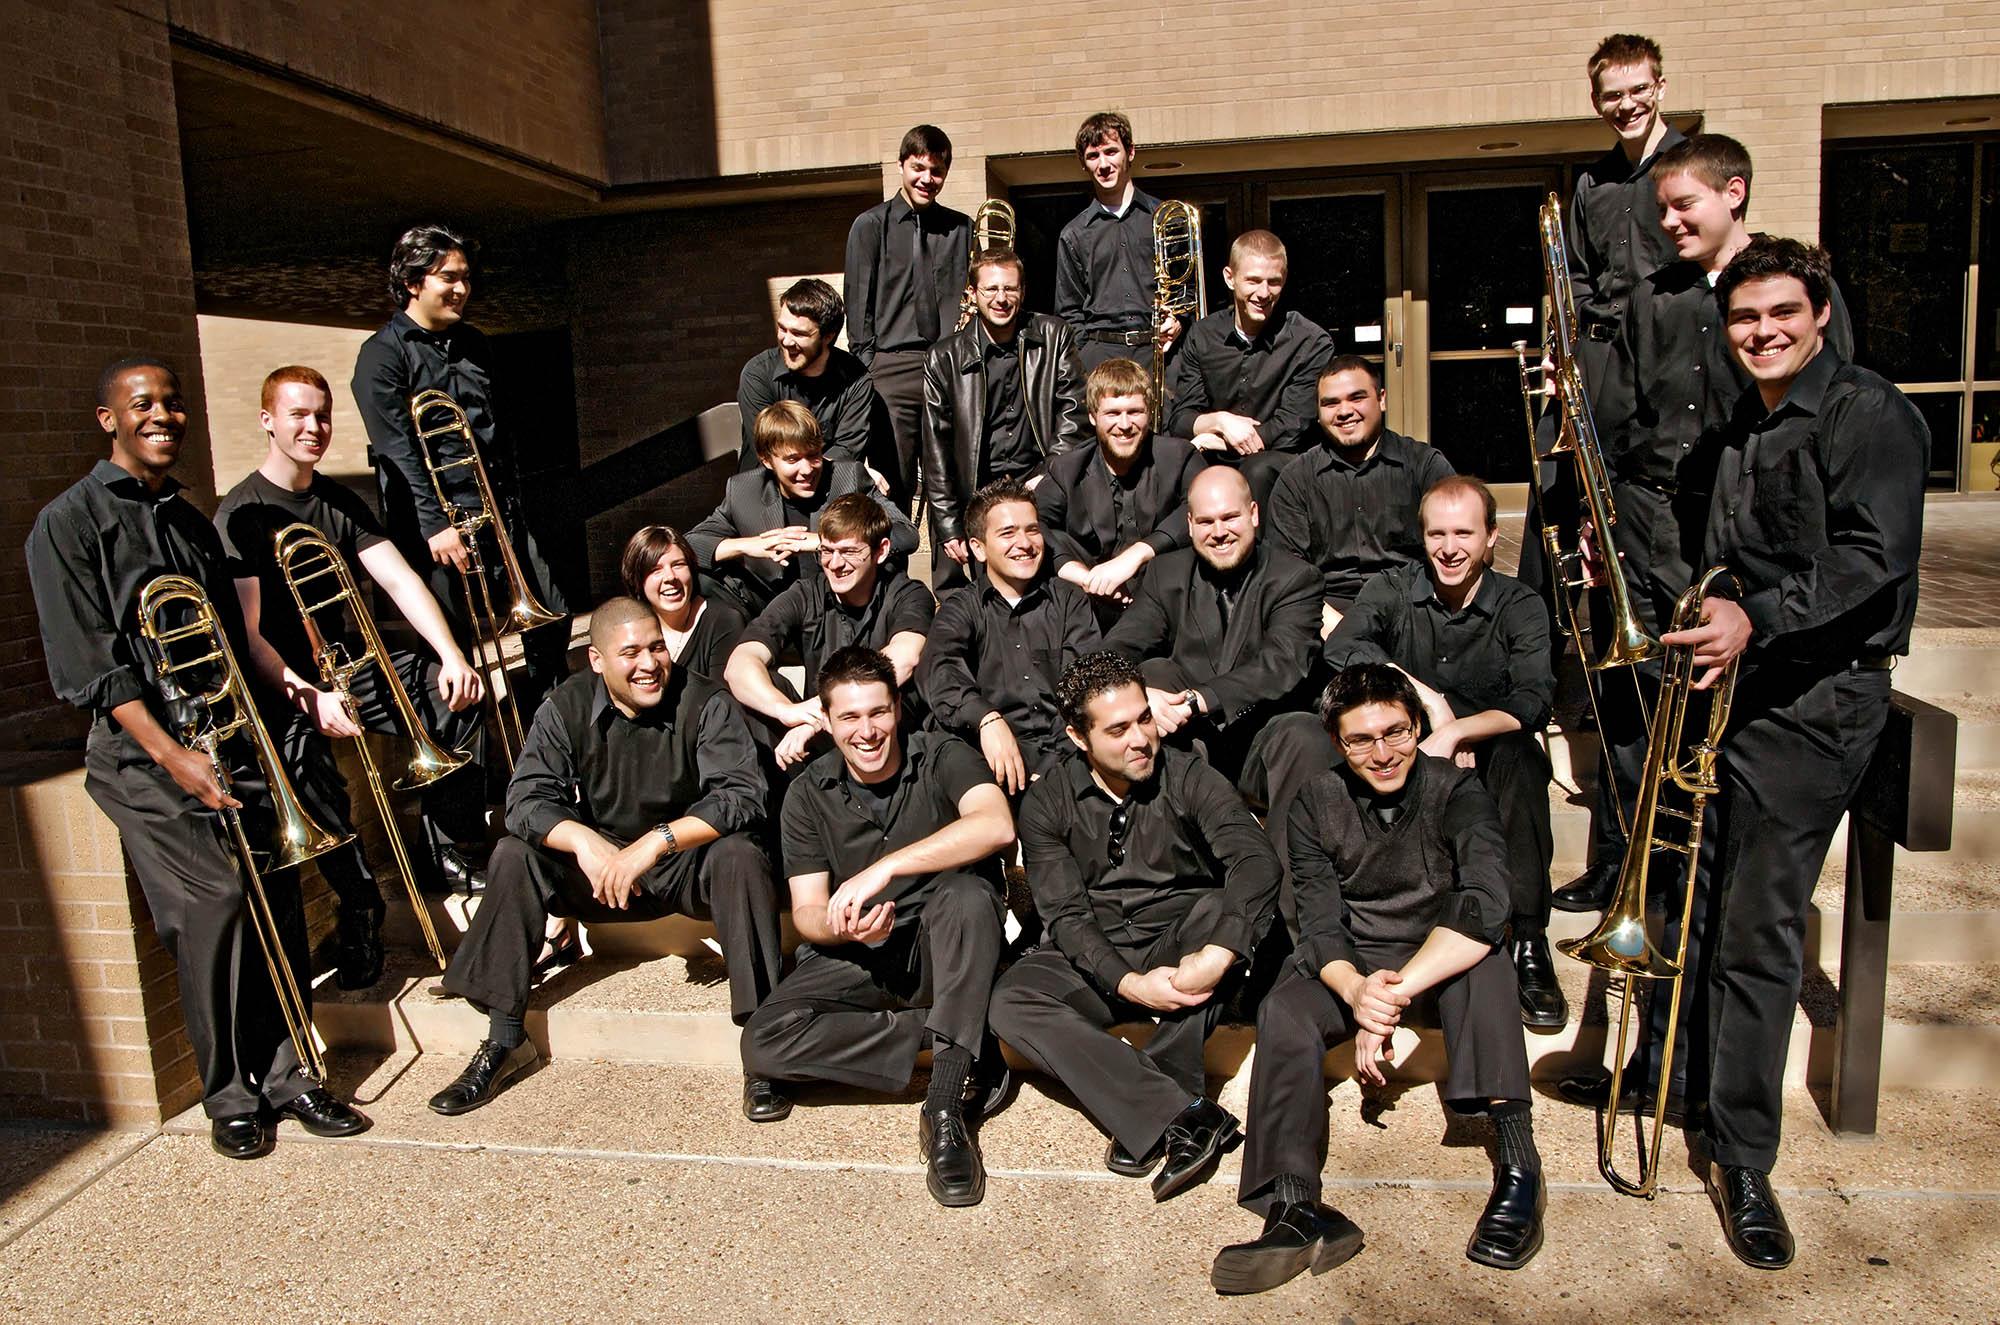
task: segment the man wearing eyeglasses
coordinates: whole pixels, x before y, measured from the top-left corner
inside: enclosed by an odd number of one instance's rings
[[[1534,736],[1548,721],[1554,689],[1547,613],[1535,592],[1486,564],[1499,537],[1493,496],[1483,482],[1457,475],[1434,484],[1419,507],[1427,561],[1385,571],[1372,578],[1323,647],[1324,660],[1335,669],[1369,661],[1390,664],[1411,678],[1430,726],[1423,750],[1474,770],[1499,807],[1512,895],[1512,940],[1523,1023],[1550,1030],[1566,1023],[1567,1006],[1557,982],[1545,935],[1550,905],[1549,867],[1554,853],[1547,792],[1552,768]]]
[[[1019,816],[1028,883],[1049,935],[1044,945],[1015,963],[995,987],[990,1017],[994,1033],[1071,1090],[1087,1113],[1111,1134],[1106,1167],[1124,1177],[1152,1177],[1153,1199],[1161,1202],[1204,1180],[1240,1136],[1240,1123],[1207,1095],[1203,1048],[1258,940],[1271,927],[1280,870],[1270,841],[1228,781],[1189,751],[1163,749],[1138,669],[1114,653],[1090,653],[1063,674],[1057,691],[1072,755],[1028,791]],[[1159,1027],[1142,1050],[1109,1033],[1113,1025],[1157,1019]]]
[[[1262,1235],[1219,1251],[1210,1281],[1224,1295],[1268,1291],[1306,1271],[1324,1273],[1360,1251],[1362,1231],[1320,1199],[1329,1134],[1323,1062],[1326,1050],[1352,1036],[1356,1071],[1366,1081],[1383,1085],[1394,1032],[1421,1005],[1442,1027],[1448,1064],[1440,1094],[1455,1113],[1488,1115],[1496,1133],[1493,1189],[1466,1248],[1469,1260],[1498,1269],[1523,1267],[1540,1249],[1545,1191],[1532,1131],[1528,1067],[1523,1041],[1512,1013],[1513,968],[1499,945],[1511,909],[1496,806],[1471,772],[1419,750],[1422,702],[1409,678],[1394,667],[1369,662],[1338,673],[1322,697],[1322,718],[1342,761],[1308,783],[1290,808],[1289,854],[1301,932],[1293,967],[1260,1007],[1239,1204],[1266,1217]]]
[[[907,685],[920,660],[936,607],[928,589],[884,564],[891,555],[891,516],[871,493],[852,492],[830,501],[820,519],[816,553],[821,573],[792,583],[752,620],[726,662],[723,677],[740,704],[783,729],[773,748],[778,767],[785,770],[804,760],[814,736],[827,730],[824,708],[817,696],[819,668],[831,654],[848,645],[860,644],[881,651],[892,663],[898,687]],[[796,655],[803,663],[807,701],[793,699],[772,674],[778,659]]]
[[[922,425],[924,456],[922,481],[936,550],[933,583],[941,589],[967,582],[970,556],[964,525],[964,509],[974,493],[997,478],[1016,477],[1033,486],[1040,482],[1047,458],[1070,451],[1091,434],[1084,399],[1084,374],[1073,331],[1060,317],[1023,311],[1024,269],[1019,255],[1005,247],[983,250],[970,272],[977,315],[970,325],[932,346],[926,360]]]

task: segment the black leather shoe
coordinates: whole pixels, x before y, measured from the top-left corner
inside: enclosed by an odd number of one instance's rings
[[[259,1158],[269,1153],[273,1146],[273,1138],[257,1113],[252,1113],[211,1119],[211,1146],[220,1155],[233,1159],[245,1160]]]
[[[1546,937],[1541,933],[1514,940],[1513,953],[1523,1025],[1539,1029],[1560,1028],[1566,1024],[1568,1011],[1566,1000],[1558,983]]]
[[[1351,1259],[1363,1246],[1362,1230],[1338,1211],[1316,1202],[1276,1205],[1266,1217],[1263,1233],[1257,1239],[1224,1247],[1216,1256],[1211,1272],[1211,1284],[1219,1294],[1238,1295],[1268,1291],[1308,1270],[1318,1276]]]
[[[1728,1246],[1739,1259],[1751,1267],[1777,1271],[1791,1265],[1795,1254],[1795,1241],[1776,1199],[1766,1173],[1757,1169],[1712,1164],[1710,1176],[1711,1192],[1721,1214]]]
[[[1623,860],[1613,860],[1589,867],[1583,874],[1569,884],[1553,893],[1552,904],[1555,909],[1567,912],[1581,912],[1600,911],[1609,905],[1615,890]]]
[[[488,885],[484,872],[466,859],[456,847],[444,846],[437,851],[438,870],[434,878],[424,884],[423,891],[432,894],[471,896],[483,893]]]
[[[1141,1157],[1135,1158],[1115,1137],[1108,1143],[1105,1159],[1106,1168],[1115,1175],[1138,1178],[1148,1177],[1160,1163],[1165,1153],[1165,1143],[1163,1137]]]
[[[285,1103],[274,1107],[278,1116],[292,1118],[313,1135],[324,1137],[345,1137],[365,1132],[372,1124],[371,1120],[336,1097],[324,1087],[316,1087]]]
[[[1527,1264],[1540,1250],[1543,1240],[1543,1214],[1546,1196],[1541,1174],[1511,1165],[1496,1165],[1493,1190],[1465,1250],[1468,1260],[1502,1270],[1518,1269]]]
[[[1601,1111],[1608,1105],[1611,1077],[1600,1070],[1593,1073],[1566,1075],[1558,1080],[1556,1091],[1559,1097],[1572,1104]],[[1628,1069],[1621,1084],[1620,1113],[1651,1117],[1655,1102],[1651,1076],[1643,1080],[1633,1069]],[[1687,1120],[1684,1097],[1670,1093],[1664,1121],[1673,1126],[1684,1126]]]
[[[745,1074],[742,1101],[743,1113],[748,1120],[757,1123],[777,1122],[787,1118],[792,1111],[793,1103],[770,1079]]]
[[[335,939],[335,981],[338,988],[345,990],[369,989],[381,979],[385,956],[380,936],[381,909],[349,916],[345,911],[337,921]]]
[[[1235,1117],[1207,1098],[1201,1096],[1184,1109],[1169,1125],[1163,1138],[1165,1152],[1164,1163],[1151,1182],[1155,1202],[1166,1201],[1186,1189],[1205,1181],[1214,1171],[1222,1155],[1241,1142],[1241,1124]]]
[[[481,1107],[496,1095],[509,1081],[539,1065],[541,1057],[532,1040],[525,1040],[510,1051],[491,1040],[483,1041],[464,1070],[452,1084],[432,1097],[428,1103],[433,1111],[446,1116],[457,1116]]]
[[[926,1109],[920,1115],[919,1144],[927,1171],[927,1188],[936,1201],[945,1207],[965,1207],[978,1204],[983,1198],[986,1180],[982,1157],[961,1108]]]

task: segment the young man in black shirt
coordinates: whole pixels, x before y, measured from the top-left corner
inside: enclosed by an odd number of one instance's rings
[[[971,248],[970,218],[936,201],[951,167],[952,143],[942,129],[926,124],[909,129],[899,147],[900,187],[895,195],[858,215],[847,238],[844,283],[850,348],[867,369],[888,414],[895,450],[894,472],[887,472],[892,500],[905,508],[917,493],[924,394],[924,359],[930,346],[949,333],[964,289]]]
[[[99,378],[96,419],[110,440],[110,455],[40,512],[24,548],[52,689],[91,717],[86,757],[86,790],[117,829],[163,946],[175,962],[181,1011],[200,1078],[213,1147],[226,1158],[249,1159],[269,1153],[277,1117],[292,1117],[317,1135],[341,1136],[365,1130],[370,1123],[303,1072],[246,915],[245,883],[219,809],[238,808],[255,818],[270,818],[260,771],[239,741],[224,746],[236,790],[221,788],[210,756],[182,744],[184,713],[166,703],[137,615],[142,591],[161,574],[185,575],[200,584],[240,659],[243,643],[235,597],[216,530],[171,477],[189,419],[177,376],[162,360],[142,357],[112,363]],[[286,950],[273,960],[290,961],[302,990],[311,989],[295,872],[279,871],[265,881]]]
[[[1186,501],[1187,487],[1207,462],[1186,440],[1152,433],[1155,410],[1147,371],[1132,359],[1113,358],[1096,365],[1086,378],[1085,399],[1096,445],[1082,445],[1048,461],[1046,477],[1034,490],[1056,575],[1089,593],[1101,625],[1108,627],[1131,601],[1140,574],[1156,556],[1189,546]]]
[[[1548,721],[1555,683],[1549,664],[1549,620],[1535,591],[1488,565],[1498,534],[1494,497],[1482,482],[1469,476],[1448,476],[1426,494],[1419,509],[1427,560],[1382,572],[1374,577],[1324,644],[1325,661],[1336,669],[1364,662],[1392,664],[1412,681],[1431,729],[1422,752],[1475,769],[1499,807],[1512,900],[1510,938],[1524,1023],[1549,1030],[1564,1025],[1568,1013],[1546,942],[1553,844],[1548,795],[1552,767],[1536,737]]]
[[[764,459],[756,444],[755,423],[763,409],[782,400],[805,404],[818,422],[828,460],[864,463],[880,456],[876,448],[876,415],[886,429],[886,416],[860,359],[836,345],[846,314],[840,294],[824,281],[810,276],[796,281],[781,294],[776,319],[777,345],[750,358],[740,374],[738,400],[742,432],[738,471],[752,472]]]
[[[470,550],[439,499],[424,459],[427,451],[435,463],[464,458],[463,443],[448,434],[419,442],[411,399],[425,390],[442,390],[464,410],[528,588],[562,619],[527,632],[522,641],[523,670],[517,702],[522,714],[531,713],[542,695],[567,673],[568,608],[526,519],[518,442],[496,417],[490,350],[484,336],[463,319],[471,295],[473,244],[443,226],[419,224],[400,236],[389,261],[388,290],[396,315],[361,346],[350,385],[369,438],[369,457],[378,481],[383,525],[407,562],[428,572],[431,595],[443,608],[463,646],[484,626],[466,620],[461,576],[469,567]],[[504,610],[514,597],[491,533],[482,531],[483,562],[495,601]],[[470,466],[450,469],[444,478],[446,495],[461,509],[477,510],[481,505]],[[425,427],[436,426],[441,416],[426,414]]]
[[[1160,201],[1138,189],[1131,176],[1137,152],[1130,120],[1118,112],[1100,112],[1087,117],[1077,132],[1075,146],[1079,161],[1090,178],[1092,198],[1083,211],[1065,225],[1058,238],[1055,311],[1077,334],[1082,365],[1087,372],[1115,357],[1143,357],[1151,352],[1156,282],[1153,218]],[[1159,336],[1169,346],[1181,334],[1179,319],[1169,316]]]
[[[465,750],[478,730],[483,684],[460,650],[436,601],[381,528],[363,500],[316,470],[332,441],[332,401],[326,380],[312,368],[288,365],[266,376],[259,419],[269,441],[265,460],[224,497],[216,515],[246,630],[248,668],[280,702],[271,708],[272,726],[308,810],[323,827],[350,833],[349,793],[330,739],[355,738],[368,731],[407,737],[380,667],[392,668],[430,736],[447,750]],[[338,549],[358,587],[370,580],[382,589],[433,652],[434,662],[402,649],[352,677],[353,712],[325,682],[292,591],[273,554],[276,534],[297,522],[310,525]],[[385,904],[358,840],[315,859],[317,867],[338,898],[336,982],[344,989],[367,988],[380,977],[383,955],[379,932]],[[422,887],[476,890],[484,882],[456,845],[484,841],[484,770],[477,759],[422,790],[422,830],[434,876],[417,880]],[[372,611],[365,600],[314,615],[315,628],[351,660],[365,645],[346,625],[354,613]],[[310,603],[330,598],[334,581],[324,577],[299,585]]]
[[[1252,230],[1234,239],[1224,274],[1232,294],[1232,306],[1201,318],[1189,332],[1172,375],[1173,402],[1167,428],[1210,453],[1212,460],[1240,468],[1251,483],[1255,499],[1265,503],[1284,464],[1307,445],[1307,431],[1316,415],[1318,375],[1334,354],[1332,340],[1324,330],[1297,312],[1277,307],[1289,272],[1284,243],[1268,230]]]
[[[785,399],[765,407],[750,424],[757,468],[730,477],[717,508],[687,532],[709,591],[734,603],[748,619],[763,610],[787,585],[817,575],[818,517],[831,500],[849,493],[875,495],[889,518],[891,549],[898,563],[918,549],[920,539],[915,526],[897,508],[881,500],[866,467],[857,461],[829,458],[820,422],[804,403]]]
[[[1205,1179],[1239,1136],[1239,1124],[1207,1094],[1202,1047],[1222,1015],[1232,977],[1245,969],[1274,915],[1280,870],[1269,840],[1230,783],[1191,753],[1162,747],[1138,670],[1116,654],[1099,651],[1066,670],[1060,688],[1066,736],[1078,751],[1032,789],[1020,809],[1020,833],[1029,885],[1050,938],[1014,964],[995,987],[990,1017],[996,1034],[1075,1093],[1086,1112],[1111,1134],[1106,1166],[1124,1176],[1144,1176],[1159,1166],[1152,1193],[1162,1201]],[[1142,1051],[1107,1033],[1116,1023],[1158,1019],[1158,1029]]]
[[[919,682],[937,726],[977,745],[1003,790],[1012,798],[1023,794],[1032,779],[1049,774],[1068,748],[1057,703],[1057,682],[1066,669],[1101,643],[1091,604],[1076,587],[1044,574],[1045,546],[1033,497],[1017,479],[1002,479],[979,490],[967,509],[966,528],[980,576],[976,583],[948,595],[938,610],[925,646]]]
[[[1352,1036],[1358,1077],[1382,1085],[1393,1034],[1420,1000],[1442,1025],[1449,1067],[1440,1092],[1453,1111],[1488,1114],[1498,1137],[1493,1190],[1466,1248],[1469,1260],[1505,1270],[1523,1267],[1541,1247],[1545,1188],[1532,1132],[1528,1064],[1514,1008],[1513,969],[1499,945],[1510,907],[1497,812],[1473,773],[1418,750],[1422,705],[1407,676],[1383,664],[1364,664],[1337,674],[1323,698],[1324,723],[1343,756],[1336,768],[1312,780],[1291,807],[1290,852],[1301,934],[1292,970],[1260,1007],[1239,1202],[1266,1219],[1260,1237],[1219,1251],[1210,1280],[1225,1295],[1266,1291],[1306,1271],[1325,1272],[1361,1250],[1362,1232],[1319,1198],[1329,1136],[1323,1061],[1326,1050]]]
[[[1780,1140],[1786,1051],[1800,988],[1807,907],[1832,837],[1860,783],[1887,720],[1893,659],[1907,652],[1916,603],[1929,432],[1918,412],[1893,384],[1844,360],[1825,339],[1833,308],[1827,255],[1794,240],[1760,236],[1733,259],[1715,287],[1738,360],[1754,380],[1722,434],[1703,562],[1729,567],[1737,592],[1704,600],[1700,625],[1662,640],[1671,647],[1691,647],[1699,686],[1713,685],[1728,662],[1742,661],[1729,729],[1722,744],[1718,851],[1695,912],[1708,918],[1696,988],[1689,1094],[1705,1094],[1712,1188],[1732,1251],[1753,1268],[1782,1269],[1794,1256],[1794,1241],[1768,1181]]]
[[[804,761],[812,738],[828,729],[819,693],[819,671],[838,649],[857,643],[879,651],[890,660],[899,688],[914,676],[935,614],[935,602],[927,588],[889,566],[891,516],[871,494],[851,493],[830,502],[821,518],[816,552],[820,574],[794,582],[753,619],[729,657],[723,674],[732,693],[746,709],[783,729],[773,749],[780,770]],[[775,677],[775,666],[790,655],[802,661],[807,701],[795,700]]]
[[[744,716],[720,687],[672,665],[655,612],[635,599],[618,597],[591,613],[590,672],[576,674],[551,694],[536,715],[508,789],[507,836],[493,851],[488,889],[443,979],[444,988],[487,1012],[489,1032],[461,1076],[430,1100],[432,1110],[451,1117],[483,1106],[510,1080],[535,1066],[540,1056],[522,1027],[535,961],[551,915],[600,924],[685,915],[714,921],[727,967],[733,1020],[742,1025],[777,982],[782,952],[771,864],[750,831],[761,818],[766,792]],[[747,1073],[742,1107],[755,1120],[783,1116],[791,1107],[766,1080]]]
[[[1314,444],[1285,467],[1272,491],[1268,509],[1270,527],[1280,546],[1320,569],[1323,577],[1322,635],[1329,633],[1372,575],[1392,567],[1415,564],[1423,558],[1423,537],[1417,510],[1425,492],[1454,471],[1441,451],[1384,427],[1385,394],[1376,367],[1358,356],[1344,355],[1331,360],[1318,378],[1318,424]]]
[[[986,1177],[972,1128],[1005,1069],[986,1031],[988,1001],[1003,941],[997,855],[1015,839],[1006,799],[975,752],[953,737],[930,731],[901,737],[897,672],[883,655],[858,646],[834,653],[821,673],[818,690],[836,749],[816,759],[791,785],[785,800],[780,832],[795,925],[803,941],[795,967],[744,1029],[743,1056],[748,1070],[778,1081],[823,1080],[885,1093],[906,1090],[923,1047],[933,1049],[931,1077],[918,1128],[929,1190],[940,1205],[971,1206],[983,1198]]]
[[[984,484],[1008,476],[1039,484],[1048,459],[1078,447],[1087,433],[1082,370],[1072,331],[1058,317],[1023,311],[1024,267],[1012,249],[996,248],[983,251],[970,268],[977,316],[967,327],[933,345],[925,362],[924,417],[924,490],[938,555],[933,580],[940,588],[964,582],[970,570],[963,522],[965,505]]]

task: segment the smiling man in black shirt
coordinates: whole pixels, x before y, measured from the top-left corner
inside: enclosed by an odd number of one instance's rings
[[[1207,1094],[1202,1048],[1229,1000],[1225,981],[1245,968],[1274,915],[1280,870],[1269,841],[1230,783],[1189,752],[1162,748],[1139,672],[1116,654],[1100,651],[1068,669],[1060,683],[1066,736],[1079,751],[1029,792],[1019,825],[1028,880],[1050,940],[1012,966],[995,989],[991,1017],[995,1032],[1075,1093],[1086,1112],[1112,1135],[1106,1166],[1124,1176],[1144,1176],[1157,1167],[1153,1196],[1162,1201],[1204,1180],[1239,1135],[1239,1124]],[[1106,1033],[1119,1022],[1156,1019],[1160,1026],[1142,1051]]]
[[[1079,350],[1086,372],[1115,357],[1145,357],[1153,344],[1156,270],[1153,226],[1160,202],[1136,187],[1131,175],[1138,152],[1129,118],[1117,112],[1098,112],[1081,124],[1074,141],[1079,162],[1090,178],[1092,195],[1084,210],[1066,224],[1058,237],[1055,312],[1073,327],[1080,340]],[[1169,316],[1160,334],[1169,345],[1181,334],[1179,319]]]
[[[489,1015],[488,1035],[458,1079],[429,1102],[435,1112],[452,1116],[476,1109],[540,1058],[522,1025],[535,961],[551,914],[599,924],[681,915],[714,920],[729,975],[732,1019],[742,1025],[776,983],[782,956],[776,897],[768,858],[748,831],[759,822],[766,792],[747,725],[730,696],[711,683],[671,664],[658,618],[644,603],[620,596],[600,605],[591,616],[590,668],[557,687],[537,713],[508,788],[507,837],[493,850],[489,886],[443,980],[445,990],[466,998]],[[782,1117],[790,1105],[764,1080],[746,1074],[744,1109],[752,1118]]]
[[[1560,1028],[1568,1014],[1545,939],[1549,908],[1549,872],[1553,846],[1548,793],[1552,767],[1535,737],[1548,722],[1555,682],[1548,663],[1549,621],[1538,594],[1487,565],[1498,536],[1494,497],[1481,481],[1467,476],[1451,476],[1426,493],[1420,510],[1427,560],[1377,574],[1324,644],[1324,659],[1334,669],[1364,662],[1389,663],[1412,679],[1430,725],[1423,752],[1474,768],[1500,808],[1512,894],[1511,938],[1524,1023],[1537,1028]]]
[[[846,317],[841,295],[822,279],[807,277],[796,281],[781,294],[776,319],[777,345],[750,358],[740,373],[738,399],[742,436],[737,468],[743,473],[755,469],[763,458],[755,438],[755,423],[762,410],[780,401],[804,403],[819,423],[827,460],[864,464],[877,455],[875,432],[878,415],[886,432],[886,415],[861,360],[836,344]]]
[[[825,1080],[882,1092],[905,1090],[926,1043],[933,1051],[932,1074],[918,1129],[930,1193],[943,1206],[968,1206],[983,1199],[986,1179],[967,1106],[977,1104],[1004,1067],[986,1035],[988,1002],[1003,940],[997,854],[1014,841],[1014,827],[1005,796],[975,753],[955,738],[929,731],[901,737],[897,677],[887,658],[867,648],[846,648],[827,660],[818,689],[836,748],[813,762],[787,792],[780,827],[795,926],[803,940],[795,968],[745,1027],[743,1061],[757,1074],[783,1081]]]

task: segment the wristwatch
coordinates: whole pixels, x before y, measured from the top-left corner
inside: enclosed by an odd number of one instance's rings
[[[661,822],[653,827],[652,831],[658,834],[664,839],[665,847],[664,855],[671,856],[677,853],[678,847],[675,835],[669,822]]]

